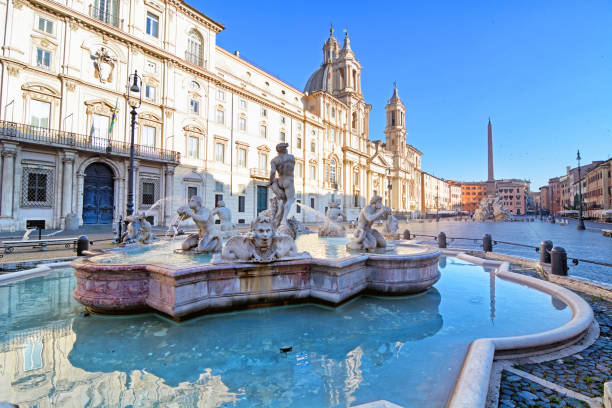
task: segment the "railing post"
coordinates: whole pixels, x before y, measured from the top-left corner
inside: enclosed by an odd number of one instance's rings
[[[492,238],[490,234],[484,234],[482,239],[483,241],[483,251],[486,252],[492,252],[493,247],[492,242]]]
[[[567,255],[565,249],[561,247],[554,247],[551,251],[551,273],[555,275],[567,276],[567,269],[568,271],[567,262]]]
[[[405,229],[403,233],[403,238],[407,240],[410,240],[410,235],[411,237],[410,231],[407,229]]]
[[[551,261],[550,251],[551,251],[553,247],[553,243],[549,240],[545,240],[540,243],[540,262],[542,263],[549,264]]]
[[[446,248],[447,246],[446,239],[446,235],[444,232],[440,232],[438,235],[438,244],[439,248]]]

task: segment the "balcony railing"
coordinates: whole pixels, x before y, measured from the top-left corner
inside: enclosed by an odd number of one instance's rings
[[[251,178],[258,179],[268,180],[270,174],[268,170],[256,168],[251,168],[250,170],[250,174]]]
[[[194,53],[186,50],[185,55],[185,60],[195,65],[202,67],[204,67],[204,61],[202,57],[201,53]]]
[[[119,19],[116,13],[109,12],[103,9],[98,8],[90,4],[89,9],[89,13],[90,17],[94,18],[104,23],[111,25],[115,27],[120,28],[120,22],[122,26],[122,20]]]
[[[80,134],[52,129],[42,128],[19,123],[4,121],[0,121],[0,139],[7,140],[11,140],[35,144],[41,144],[69,148],[118,156],[129,156],[130,152],[130,143],[87,135]],[[180,153],[173,151],[147,146],[139,145],[135,145],[135,157],[141,159],[157,161],[180,163]]]

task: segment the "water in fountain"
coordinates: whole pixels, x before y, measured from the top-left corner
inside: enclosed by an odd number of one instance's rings
[[[36,228],[29,228],[31,229],[26,229],[26,230],[21,240],[21,241],[25,241],[29,240],[29,237],[32,232],[36,230]]]
[[[160,206],[161,203],[167,201],[167,200],[171,200],[175,197],[171,196],[167,196],[158,200],[150,207],[146,210],[145,211],[145,216],[147,216],[151,215],[151,213],[155,208]]]

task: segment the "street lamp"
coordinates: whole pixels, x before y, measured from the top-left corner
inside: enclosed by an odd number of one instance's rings
[[[577,155],[578,167],[578,171],[579,193],[579,218],[577,228],[577,230],[585,230],[585,225],[584,225],[582,209],[583,209],[582,192],[581,184],[582,186],[581,177],[581,171],[580,162],[581,158],[579,150],[578,150]]]
[[[128,102],[131,106],[131,129],[130,152],[130,160],[128,176],[128,186],[127,207],[126,212],[127,216],[131,216],[134,211],[134,164],[135,144],[134,146],[137,111],[135,110],[141,106],[142,98],[142,93],[141,89],[142,85],[142,80],[135,69],[134,74],[130,75],[128,81]]]
[[[387,169],[388,181],[388,186],[387,184],[388,192],[388,203],[390,208],[392,208],[392,198],[391,194],[392,188],[391,169],[389,168]]]

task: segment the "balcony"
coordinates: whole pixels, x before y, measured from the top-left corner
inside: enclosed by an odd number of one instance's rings
[[[93,5],[89,5],[89,16],[93,18],[106,24],[112,25],[117,28],[123,29],[123,19],[119,19],[117,14],[103,9],[98,8]]]
[[[0,121],[0,140],[11,141],[61,148],[68,148],[97,153],[103,153],[114,156],[130,157],[130,143],[126,142],[57,130],[37,127],[13,122],[4,121]],[[180,153],[174,151],[139,145],[135,145],[135,157],[139,159],[164,162],[168,162],[178,164],[180,160]]]
[[[261,180],[269,180],[269,176],[270,174],[268,170],[255,168],[251,168],[250,171],[250,177],[254,179]]]
[[[185,60],[191,63],[192,64],[202,67],[204,67],[204,61],[201,53],[195,53],[187,51],[185,53]]]

